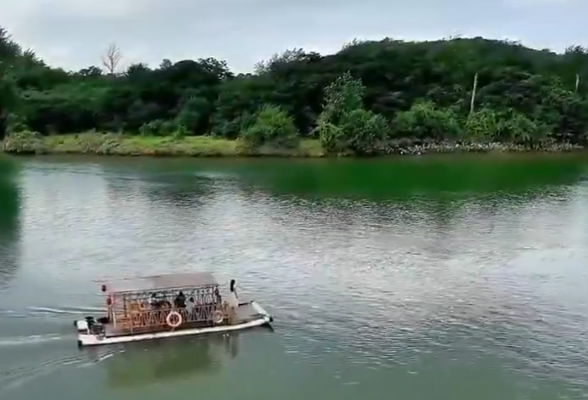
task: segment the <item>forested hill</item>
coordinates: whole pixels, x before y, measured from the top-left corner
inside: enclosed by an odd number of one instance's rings
[[[284,146],[290,145],[298,137],[317,136],[330,150],[345,149],[369,153],[390,140],[473,140],[583,143],[588,129],[588,53],[583,47],[571,47],[563,54],[530,49],[516,43],[479,38],[413,42],[385,39],[381,41],[351,43],[334,55],[325,55],[299,50],[287,51],[257,65],[254,74],[234,74],[224,61],[211,58],[173,62],[164,59],[158,69],[137,64],[120,71],[119,66],[124,64],[124,49],[110,48],[101,63],[76,72],[69,72],[48,66],[31,51],[25,51],[2,29],[0,37],[0,110],[2,133],[26,129],[44,134],[81,132],[91,130],[150,135],[178,134],[189,135],[215,135],[230,138],[246,135],[256,143],[273,141]],[[473,103],[474,80],[477,86]]]

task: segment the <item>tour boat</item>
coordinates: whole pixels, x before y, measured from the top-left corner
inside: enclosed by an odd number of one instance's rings
[[[227,299],[223,299],[219,290],[219,285],[211,273],[199,272],[193,273],[162,275],[118,280],[107,282],[100,282],[102,294],[106,297],[107,315],[97,318],[90,316],[74,322],[78,335],[78,343],[80,347],[141,341],[164,338],[236,331],[261,326],[271,326],[272,316],[255,301],[238,302],[233,280]]]

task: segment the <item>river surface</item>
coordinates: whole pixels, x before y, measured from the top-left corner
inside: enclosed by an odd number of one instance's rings
[[[0,400],[57,399],[61,400],[205,398],[211,400],[385,399],[445,400],[576,399],[588,397],[588,163],[584,156],[467,156],[408,158],[396,160],[157,160],[81,158],[27,158],[2,162],[0,182]],[[241,298],[256,299],[275,316],[274,331],[259,329],[234,335],[164,341],[78,350],[71,321],[104,309],[95,279],[187,271],[211,270],[223,285],[236,277]]]

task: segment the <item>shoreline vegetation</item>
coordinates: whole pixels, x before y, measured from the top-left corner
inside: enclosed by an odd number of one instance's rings
[[[297,158],[321,158],[329,156],[318,139],[302,139],[296,148],[285,149],[268,146],[251,149],[241,139],[228,139],[205,136],[189,136],[180,138],[151,136],[151,137],[92,132],[77,134],[47,136],[30,132],[22,132],[7,136],[2,143],[2,152],[14,155],[84,155],[146,157],[272,157]],[[493,142],[481,143],[432,142],[426,143],[411,143],[407,141],[400,141],[389,146],[386,153],[378,153],[382,156],[407,155],[474,153],[526,153],[533,152],[556,153],[583,151],[585,147],[568,143],[545,143],[540,146],[533,147],[521,144]],[[353,152],[337,154],[341,157],[353,157]]]
[[[424,42],[409,42],[390,39],[349,43],[336,54],[324,55],[299,49],[289,50],[257,65],[253,74],[232,73],[225,62],[212,58],[173,62],[165,59],[157,69],[140,63],[122,67],[123,53],[114,43],[105,50],[101,67],[93,66],[75,72],[48,66],[30,50],[25,50],[0,26],[0,136],[3,152],[11,154],[82,154],[136,156],[242,157],[247,156],[302,157],[414,155],[436,153],[491,152],[564,152],[585,149],[588,140],[588,49],[574,45],[560,55],[548,50],[534,50],[515,42],[475,38],[455,38]]]

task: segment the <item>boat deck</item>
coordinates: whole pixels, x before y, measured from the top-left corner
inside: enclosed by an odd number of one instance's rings
[[[235,320],[232,325],[237,325],[245,323],[264,317],[259,314],[255,308],[252,303],[241,303],[237,309]],[[130,335],[137,334],[134,332],[129,332],[128,330],[124,330],[118,327],[115,328],[112,324],[105,324],[105,336],[109,337],[126,335]],[[194,324],[185,324],[177,330],[183,329],[203,327],[206,326],[210,326],[211,325],[192,323]]]

